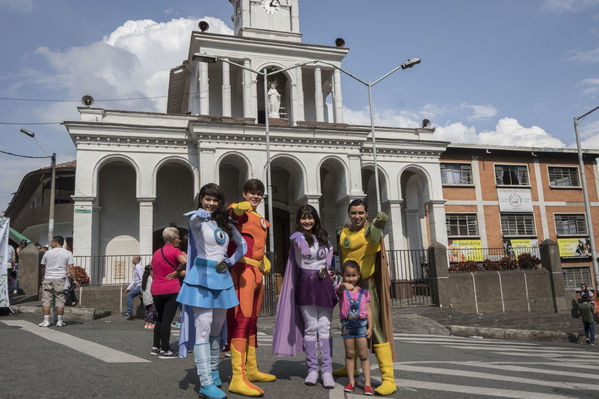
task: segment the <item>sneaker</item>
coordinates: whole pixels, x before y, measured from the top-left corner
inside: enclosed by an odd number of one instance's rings
[[[590,339],[588,338],[586,338],[586,344],[590,344]]]
[[[160,351],[159,356],[160,359],[176,359],[177,357],[177,355],[173,352],[169,350],[170,351]]]
[[[38,326],[43,327],[49,327],[51,325],[49,321],[42,321],[42,322],[38,324]]]
[[[355,384],[353,385],[350,383],[349,383],[344,387],[344,391],[347,392],[353,392],[355,388]]]
[[[375,395],[374,394],[374,393],[371,387],[369,386],[365,386],[364,391],[364,395],[371,396]]]
[[[160,352],[159,348],[155,347],[152,347],[150,354],[150,355],[157,356],[161,353]]]
[[[60,320],[58,322],[57,320],[56,327],[62,327],[66,326],[66,323],[64,321]]]
[[[171,326],[173,328],[175,328],[180,329],[181,327],[181,323],[177,322],[176,323],[172,323]]]
[[[125,319],[128,320],[134,320],[134,318],[135,318],[133,314],[129,314],[127,318]]]

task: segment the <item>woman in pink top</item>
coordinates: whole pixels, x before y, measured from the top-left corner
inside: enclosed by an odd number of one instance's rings
[[[349,259],[343,263],[341,270],[343,281],[336,289],[339,299],[341,324],[342,322],[341,334],[344,341],[345,353],[346,351],[345,361],[349,382],[344,388],[344,392],[353,392],[355,388],[354,369],[354,365],[355,349],[357,349],[365,380],[364,395],[373,395],[370,379],[370,367],[368,357],[368,348],[367,339],[370,339],[372,334],[372,319],[370,305],[370,296],[367,290],[359,287],[360,272],[358,263]]]
[[[151,355],[157,355],[163,359],[176,358],[175,354],[170,350],[170,337],[171,323],[178,307],[176,299],[180,289],[180,283],[178,278],[180,274],[176,271],[178,267],[186,264],[186,258],[178,248],[180,241],[179,232],[177,228],[173,227],[167,227],[163,231],[164,246],[156,251],[153,255],[151,264],[153,272],[153,277],[151,290],[157,314],[156,323],[154,329],[154,333],[153,346],[151,351]]]

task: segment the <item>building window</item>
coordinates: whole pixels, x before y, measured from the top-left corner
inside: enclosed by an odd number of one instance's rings
[[[589,267],[570,267],[562,269],[563,273],[564,285],[565,289],[575,289],[579,288],[581,283],[592,285],[591,275]]]
[[[495,168],[496,185],[529,185],[528,171],[526,166],[508,165],[496,165]]]
[[[557,235],[587,235],[587,228],[585,216],[584,214],[554,214]]]
[[[478,230],[477,219],[477,214],[446,214],[446,219],[447,233],[449,237],[475,236],[479,236]]]
[[[501,220],[502,236],[536,236],[535,229],[534,217],[532,213],[528,214],[504,213],[501,216]]]
[[[551,187],[580,187],[580,182],[578,174],[578,168],[574,167],[548,167],[548,172],[550,184]]]
[[[445,163],[440,164],[442,184],[449,185],[472,184],[472,180],[471,165],[469,164]]]

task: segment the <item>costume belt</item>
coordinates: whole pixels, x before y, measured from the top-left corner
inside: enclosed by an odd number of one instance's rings
[[[262,272],[264,272],[264,262],[262,261],[258,261],[251,258],[245,257],[241,257],[238,262],[247,264],[257,268]]]

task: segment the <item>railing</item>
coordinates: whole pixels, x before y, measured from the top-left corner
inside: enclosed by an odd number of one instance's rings
[[[278,300],[277,295],[277,280],[274,271],[276,263],[275,252],[267,252],[266,255],[271,263],[271,269],[269,273],[265,273],[263,281],[264,285],[262,310],[261,315],[275,315],[276,313]]]
[[[517,247],[513,248],[448,248],[448,254],[449,268],[450,272],[461,271],[505,270],[524,269],[533,269],[538,268],[541,263],[539,249],[538,247]]]
[[[428,259],[428,251],[424,249],[418,249],[416,250],[388,250],[387,253],[389,265],[391,284],[391,302],[392,306],[432,305],[430,277],[430,265]]]
[[[74,256],[75,266],[80,266],[84,268],[90,279],[90,285],[103,285],[126,284],[132,281],[134,268],[132,261],[134,255],[106,255],[102,256]],[[141,255],[141,264],[144,266],[151,263],[152,255]]]

